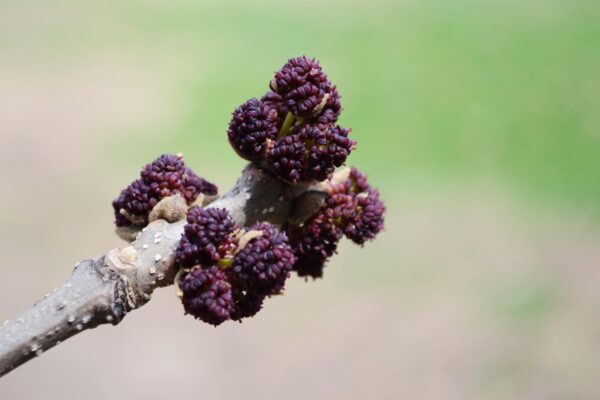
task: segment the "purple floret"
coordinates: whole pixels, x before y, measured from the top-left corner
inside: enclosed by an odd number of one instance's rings
[[[244,158],[251,161],[258,161],[262,159],[266,150],[266,145],[267,139],[274,139],[278,131],[278,113],[276,107],[267,102],[263,102],[254,98],[251,99],[235,110],[227,132],[230,143],[239,155]]]
[[[209,266],[217,262],[223,257],[231,252],[235,245],[234,241],[231,235],[238,227],[225,209],[193,207],[188,213],[187,220],[182,237],[176,250],[176,261],[181,267],[188,268],[196,265]]]
[[[162,155],[151,163],[147,164],[141,172],[141,177],[125,188],[113,202],[113,207],[115,214],[115,222],[118,227],[133,225],[144,227],[148,222],[148,214],[161,199],[172,195],[179,194],[184,198],[188,205],[193,203],[200,193],[214,196],[217,192],[217,187],[213,184],[196,175],[193,171],[186,167],[181,156],[177,155]]]
[[[307,118],[313,117],[321,111],[323,106],[322,102],[331,90],[332,85],[318,63],[315,59],[310,59],[304,56],[290,59],[275,75],[270,85],[272,90],[282,96],[284,105],[288,111],[299,117]]]
[[[251,239],[235,256],[232,267],[229,273],[236,286],[258,295],[274,295],[282,291],[294,263],[295,258],[285,233],[279,231],[272,225],[265,223],[257,223],[250,227],[249,231],[261,231],[262,235]]]
[[[182,294],[181,300],[184,306],[185,312],[192,315],[196,318],[208,323],[216,326],[229,319],[231,314],[235,308],[231,287],[227,280],[224,272],[215,266],[206,269],[198,267],[190,271],[183,274],[178,284]]]

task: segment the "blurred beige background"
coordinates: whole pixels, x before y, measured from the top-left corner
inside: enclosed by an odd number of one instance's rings
[[[350,161],[365,170],[380,189],[388,207],[385,233],[362,249],[344,242],[322,279],[315,282],[292,277],[284,295],[270,300],[256,318],[215,328],[186,317],[171,287],[157,291],[151,302],[115,327],[103,327],[78,335],[0,379],[0,399],[145,399],[172,398],[225,399],[600,399],[600,312],[599,137],[600,96],[598,7],[585,2],[458,1],[451,6],[441,1],[308,2],[302,6],[268,1],[213,4],[180,0],[169,2],[0,1],[0,254],[0,320],[14,317],[68,277],[75,262],[124,244],[113,234],[111,201],[147,162],[163,152],[183,152],[193,169],[225,190],[232,185],[243,164],[228,147],[225,136],[230,111],[249,97],[262,95],[273,72],[290,56],[304,53],[319,57],[344,97],[343,124],[353,127],[360,146]]]

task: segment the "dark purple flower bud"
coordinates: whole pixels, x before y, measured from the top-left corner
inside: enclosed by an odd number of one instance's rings
[[[295,258],[285,233],[278,231],[273,225],[265,223],[256,223],[249,228],[246,234],[252,237],[235,256],[229,274],[236,287],[260,295],[274,295],[282,291],[294,263]]]
[[[269,151],[267,157],[267,161],[273,172],[283,179],[295,183],[299,182],[304,174],[304,167],[306,155],[306,147],[304,143],[298,135],[286,136],[277,141]]]
[[[183,196],[188,204],[193,203],[199,194],[217,195],[217,187],[213,184],[196,175],[195,173],[185,166],[182,155],[162,155],[156,160],[145,166],[141,173],[141,178],[150,186],[150,190],[153,195],[158,198],[163,198],[171,195],[177,192]]]
[[[374,189],[370,189],[357,195],[354,199],[355,206],[354,211],[355,215],[350,218],[346,218],[344,222],[344,234],[353,241],[358,244],[363,244],[368,240],[372,239],[383,229],[384,223],[384,216],[385,208],[379,197],[378,191]]]
[[[152,162],[146,165],[141,172],[142,179],[148,182],[162,182],[171,174],[176,174],[177,178],[179,178],[179,176],[185,168],[185,166],[181,156],[176,155],[164,154]]]
[[[323,109],[324,105],[325,97],[328,96],[332,85],[316,60],[302,56],[290,59],[275,75],[270,84],[272,90],[282,96],[285,105],[288,111],[299,117],[307,118],[316,116]]]
[[[151,196],[149,187],[140,179],[133,182],[121,192],[117,198],[112,203],[115,215],[115,222],[118,227],[132,225],[131,219],[138,219],[139,224],[144,224],[147,219],[148,214],[157,202],[155,198]]]
[[[261,310],[265,296],[249,292],[236,291],[234,292],[235,306],[234,310],[231,314],[231,319],[236,321],[240,321],[241,319],[253,316]]]
[[[193,207],[189,210],[187,218],[187,223],[184,228],[184,232],[176,250],[176,261],[181,267],[188,268],[196,265],[209,266],[215,264],[222,258],[233,251],[236,243],[235,239],[231,236],[238,228],[226,209]]]
[[[326,207],[320,211],[301,227],[290,234],[291,244],[297,259],[293,269],[302,277],[310,276],[314,278],[322,277],[324,267],[327,261],[336,251],[339,241],[342,237],[343,231],[332,222],[331,213],[333,210]]]
[[[235,110],[227,132],[230,143],[239,155],[244,158],[251,161],[258,161],[262,159],[266,150],[266,145],[267,139],[274,139],[278,132],[278,115],[277,108],[265,102],[254,99],[251,99]]]
[[[330,177],[336,167],[343,165],[356,143],[348,138],[349,130],[343,128],[337,125],[305,125],[298,134],[306,144],[310,143],[310,145],[305,174],[305,180],[313,179],[318,181],[322,181]]]
[[[278,140],[267,153],[267,163],[276,174],[283,179],[293,183],[325,180],[332,174],[335,168],[343,165],[356,143],[348,138],[349,131],[337,125],[307,124],[302,126],[295,132]]]
[[[266,223],[257,223],[241,232],[224,209],[205,208],[193,207],[188,214],[188,221],[176,252],[176,261],[179,267],[193,266],[192,272],[185,271],[180,286],[184,296],[182,300],[187,312],[215,325],[227,319],[238,320],[255,315],[261,308],[264,298],[281,292],[296,259],[285,233],[279,232],[273,225]],[[191,296],[184,294],[195,290]],[[217,298],[221,298],[220,302],[212,302]],[[217,304],[216,308],[211,306]]]
[[[184,272],[178,284],[182,294],[181,299],[185,312],[192,315],[196,318],[208,323],[216,326],[229,319],[231,314],[235,308],[231,286],[227,281],[224,271],[215,266],[207,268],[196,267],[189,272]]]
[[[380,199],[378,191],[370,186],[365,175],[353,167],[347,179],[333,186],[328,201],[328,207],[333,208],[337,219],[337,225],[341,227],[348,238],[358,244],[364,244],[367,240],[371,240],[383,229],[384,223],[384,219],[385,207]]]
[[[116,225],[120,227],[134,225],[144,227],[148,222],[148,214],[161,199],[172,195],[179,194],[185,199],[188,205],[193,203],[200,194],[215,195],[218,188],[213,184],[196,175],[193,171],[186,167],[180,155],[162,155],[151,163],[145,166],[141,173],[141,179],[136,180],[121,192],[118,198],[113,201],[113,208],[115,212]]]
[[[333,186],[324,206],[300,228],[288,230],[288,234],[297,259],[294,269],[301,276],[307,276],[318,277],[322,276],[323,268],[327,260],[335,253],[337,245],[343,234],[356,243],[363,244],[368,240],[372,239],[383,229],[385,208],[379,197],[378,191],[369,185],[365,176],[353,167],[347,178]]]

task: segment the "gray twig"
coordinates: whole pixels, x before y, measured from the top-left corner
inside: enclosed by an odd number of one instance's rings
[[[174,262],[174,253],[182,233],[185,221],[169,223],[163,219],[150,223],[128,247],[112,249],[96,260],[84,260],[78,263],[68,280],[15,319],[5,322],[0,327],[0,376],[4,375],[25,362],[76,334],[103,324],[118,324],[128,312],[140,307],[149,301],[155,288],[172,285],[176,274]],[[250,163],[244,170],[238,181],[230,191],[207,206],[226,208],[239,225],[247,226],[257,221],[266,221],[281,226],[290,221],[297,225],[299,216],[306,218],[317,210],[320,203],[311,196],[302,195],[307,192],[319,192],[320,188],[300,188],[286,184],[257,166]]]

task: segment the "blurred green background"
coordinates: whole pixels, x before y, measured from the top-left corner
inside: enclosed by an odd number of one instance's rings
[[[232,185],[244,164],[230,148],[224,135],[232,110],[249,98],[263,95],[273,74],[288,58],[302,54],[318,58],[343,97],[342,125],[352,128],[358,147],[348,161],[368,173],[388,204],[386,232],[363,249],[344,244],[321,281],[305,283],[294,277],[284,297],[270,301],[258,317],[242,325],[230,324],[215,331],[184,316],[171,290],[159,290],[151,303],[114,328],[102,328],[73,339],[0,380],[1,399],[57,398],[107,398],[115,391],[131,398],[193,395],[198,398],[435,399],[598,399],[600,392],[595,373],[600,365],[599,271],[600,245],[600,3],[592,1],[493,0],[254,1],[35,1],[2,0],[0,6],[0,248],[7,260],[0,267],[0,318],[11,318],[66,277],[73,263],[121,244],[112,234],[110,201],[144,164],[163,152],[183,152],[189,165],[224,189]],[[86,393],[91,378],[113,383]]]

